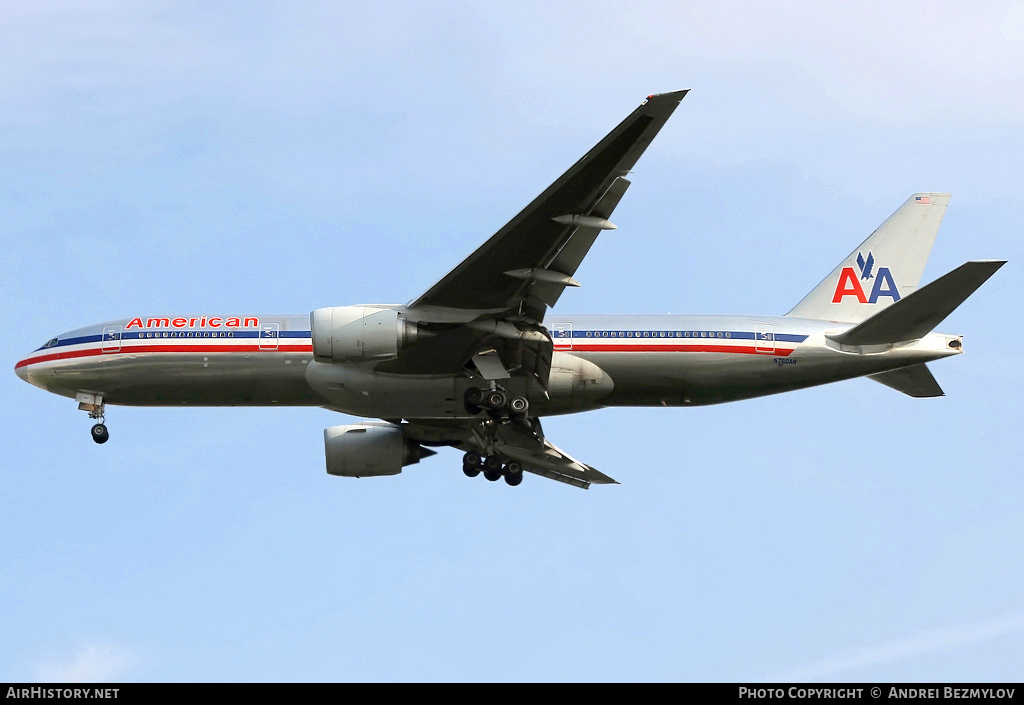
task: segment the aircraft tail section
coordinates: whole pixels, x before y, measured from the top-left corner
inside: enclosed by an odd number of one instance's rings
[[[796,317],[856,323],[868,318],[917,290],[950,196],[944,193],[925,192],[914,194],[786,315]]]
[[[1006,262],[994,259],[968,262],[907,296],[843,333],[827,336],[832,340],[844,345],[862,346],[894,343],[922,338],[938,325],[1002,266]]]

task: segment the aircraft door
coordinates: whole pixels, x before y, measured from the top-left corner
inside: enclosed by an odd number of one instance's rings
[[[755,324],[755,330],[756,352],[763,353],[775,353],[775,343],[773,327],[771,324]]]
[[[259,333],[259,350],[277,350],[278,348],[280,333],[280,324],[276,322],[270,323],[261,323]]]
[[[554,323],[550,330],[552,337],[554,350],[567,351],[572,349],[572,323]]]
[[[122,326],[108,326],[103,328],[102,339],[102,353],[115,353],[120,352],[121,346],[122,330]]]

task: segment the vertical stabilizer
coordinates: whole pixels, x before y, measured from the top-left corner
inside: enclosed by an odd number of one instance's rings
[[[914,194],[786,315],[797,317],[847,322],[860,322],[917,290],[940,224],[951,194],[926,192]]]

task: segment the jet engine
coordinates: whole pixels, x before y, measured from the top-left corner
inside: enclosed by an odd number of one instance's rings
[[[317,309],[311,313],[311,322],[313,353],[316,361],[328,363],[390,360],[397,357],[399,350],[415,343],[417,336],[417,325],[406,320],[397,310],[354,306]]]
[[[324,430],[327,473],[331,475],[350,477],[367,477],[399,474],[404,466],[417,463],[423,458],[436,454],[437,452],[406,439],[400,427],[393,425],[380,425],[367,423],[332,427]]]

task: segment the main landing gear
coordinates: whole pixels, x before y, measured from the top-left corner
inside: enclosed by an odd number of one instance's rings
[[[483,389],[476,387],[469,388],[465,393],[464,398],[467,411],[475,414],[481,411],[487,411],[489,415],[495,418],[505,418],[524,417],[528,413],[529,403],[526,397],[518,396],[510,398],[506,391],[499,386],[495,385],[492,389]]]
[[[506,483],[511,486],[517,486],[522,483],[523,473],[521,464],[512,460],[505,462],[499,455],[484,455],[471,451],[466,453],[463,459],[463,473],[472,478],[478,476],[481,472],[488,481],[495,482],[504,477]]]
[[[487,417],[480,422],[480,431],[489,454],[483,454],[473,451],[467,452],[463,459],[463,472],[469,477],[475,477],[482,473],[488,481],[495,482],[503,478],[509,486],[518,486],[523,480],[523,467],[516,461],[505,458],[493,452],[493,447],[498,427],[503,424],[516,422],[532,425],[528,416],[529,406],[528,398],[521,396],[510,396],[506,390],[492,381],[491,387],[487,389],[471,387],[465,392],[464,399],[467,412],[472,414],[487,413]]]

